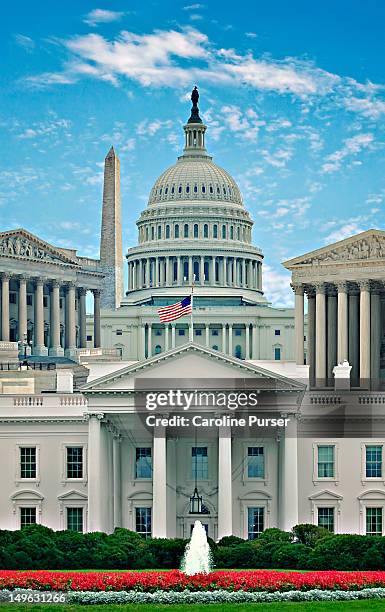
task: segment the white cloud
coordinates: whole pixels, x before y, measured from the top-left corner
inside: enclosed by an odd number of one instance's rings
[[[275,307],[292,307],[294,301],[292,292],[290,288],[290,273],[279,270],[278,271],[269,265],[265,263],[263,267],[263,290],[268,300],[272,302]]]
[[[246,32],[245,35],[246,37],[251,38],[257,38],[257,34],[254,32]]]
[[[95,26],[101,23],[110,23],[115,21],[119,21],[123,16],[125,12],[114,11],[102,9],[97,8],[89,12],[84,18],[84,22],[91,26]]]
[[[195,3],[195,4],[184,6],[183,9],[184,10],[186,11],[197,10],[205,8],[204,5],[204,4],[199,3]]]
[[[256,140],[260,126],[265,124],[265,122],[258,119],[257,115],[253,109],[249,108],[242,112],[238,106],[232,105],[226,105],[221,107],[221,112],[227,125],[231,131],[236,133],[247,140]]]
[[[383,115],[385,115],[385,102],[380,99],[365,98],[349,97],[344,100],[344,104],[347,110],[356,112],[370,119],[374,120],[378,119]]]
[[[340,169],[344,160],[357,154],[370,146],[374,139],[373,134],[367,133],[361,133],[345,140],[342,148],[327,156],[321,170],[325,173],[331,173]]]
[[[29,37],[22,34],[16,34],[14,38],[17,44],[25,49],[29,53],[33,51],[35,47],[35,42]]]
[[[355,222],[345,224],[338,229],[330,233],[325,239],[325,243],[331,243],[339,241],[356,234],[360,233],[364,231],[364,229],[358,226]]]

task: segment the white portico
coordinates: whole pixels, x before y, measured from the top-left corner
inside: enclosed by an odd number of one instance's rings
[[[233,534],[246,538],[250,536],[251,525],[258,524],[257,528],[280,525],[286,529],[298,522],[297,447],[296,433],[299,395],[304,389],[301,384],[255,366],[193,344],[186,345],[132,365],[87,384],[82,391],[88,400],[87,416],[88,421],[89,477],[88,487],[89,509],[88,521],[90,530],[112,531],[117,525],[137,530],[143,512],[151,523],[151,534],[156,537],[188,537],[195,518],[200,518],[214,539]],[[150,413],[143,408],[144,416],[137,413],[141,384],[151,379],[153,389],[171,377],[175,380],[188,377],[191,381],[205,379],[209,370],[211,379],[234,380],[248,379],[259,392],[258,406],[252,411],[281,419],[285,415],[290,421],[290,427],[260,428],[221,426],[211,428],[144,426],[144,418]],[[189,500],[194,488],[194,468],[198,469],[197,485],[207,512],[200,516],[190,514]],[[251,473],[244,469],[248,459],[255,451],[255,465],[265,465],[259,472]],[[206,416],[229,414],[229,410],[204,407],[199,410]],[[142,459],[146,452],[150,468],[147,472]],[[171,406],[165,406],[160,415],[169,413]]]

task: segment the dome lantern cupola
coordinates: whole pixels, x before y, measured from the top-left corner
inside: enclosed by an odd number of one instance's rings
[[[191,95],[192,105],[190,118],[188,119],[187,123],[184,127],[185,137],[185,141],[184,156],[208,156],[205,147],[205,133],[207,128],[203,123],[201,118],[200,118],[198,105],[199,95],[197,87],[195,86]]]

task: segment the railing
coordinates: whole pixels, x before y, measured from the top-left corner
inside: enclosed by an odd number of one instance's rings
[[[42,371],[49,370],[56,370],[56,364],[52,362],[29,362],[26,360],[16,362],[0,362],[0,371],[13,371],[34,370],[38,370]]]
[[[67,394],[63,394],[49,393],[46,395],[12,395],[8,394],[0,395],[0,407],[8,407],[13,404],[15,408],[36,407],[54,408],[57,407],[87,407],[88,401],[81,393]]]
[[[32,395],[34,396],[25,395],[21,395],[23,396],[18,396],[13,398],[13,402],[14,406],[18,407],[35,406],[43,406],[44,399],[42,396]]]

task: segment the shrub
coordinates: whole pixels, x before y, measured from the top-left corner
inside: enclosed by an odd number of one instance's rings
[[[262,532],[259,537],[257,541],[264,542],[281,542],[290,543],[293,539],[293,534],[289,532],[286,532],[277,528],[269,528]]]
[[[344,535],[335,535],[331,537],[321,539],[310,553],[308,563],[308,567],[314,569],[356,570],[362,570],[367,569],[368,561],[372,567],[370,569],[383,569],[383,560],[379,548],[380,542],[384,538],[377,538],[369,536],[363,536],[351,534]],[[370,555],[374,556],[369,560]]]
[[[299,541],[298,542],[307,546],[314,547],[318,541],[322,538],[327,537],[333,537],[333,534],[328,530],[322,527],[317,526],[312,524],[299,524],[294,527],[292,531],[295,540]]]
[[[148,540],[148,550],[154,559],[155,564],[154,567],[165,569],[174,569],[180,567],[185,548],[188,540],[178,539],[152,539]]]
[[[237,546],[246,542],[245,541],[244,539],[236,536],[230,535],[232,536],[225,536],[220,540],[218,541],[217,545],[226,547]]]
[[[272,555],[272,566],[274,567],[292,569],[303,569],[307,567],[308,558],[313,549],[303,544],[298,543],[296,544],[284,543],[275,549]]]

